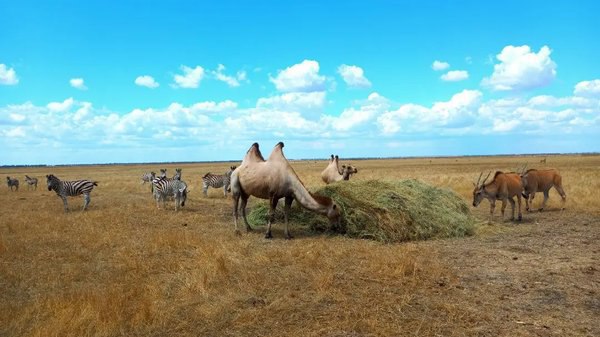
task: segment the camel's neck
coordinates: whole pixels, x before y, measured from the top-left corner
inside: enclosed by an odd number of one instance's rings
[[[294,198],[305,208],[309,210],[323,214],[326,214],[327,212],[328,205],[323,204],[321,203],[313,197],[299,179],[296,176],[296,179],[293,179],[292,186],[294,193]]]

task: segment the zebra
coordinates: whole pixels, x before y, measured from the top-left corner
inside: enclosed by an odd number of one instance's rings
[[[203,195],[208,196],[207,192],[209,186],[215,188],[223,188],[224,196],[227,197],[227,193],[230,187],[230,181],[232,172],[236,169],[236,166],[231,166],[229,171],[222,175],[217,175],[209,173],[205,174],[202,178],[203,182]]]
[[[37,187],[38,179],[34,177],[35,178],[32,178],[27,175],[25,175],[25,180],[28,185],[28,189],[34,187],[36,191],[37,189]]]
[[[9,188],[13,191],[13,187],[16,187],[15,191],[18,191],[19,187],[19,180],[15,178],[10,178],[8,175],[7,178],[7,184]]]
[[[167,173],[167,169],[160,169],[160,177],[162,178],[166,178],[167,176],[166,171]]]
[[[156,173],[152,171],[150,172],[146,172],[142,174],[141,179],[143,184],[147,183],[145,182],[152,183],[152,180],[156,177]]]
[[[175,170],[176,172],[172,179],[175,180],[181,180],[182,170],[181,168],[176,168]]]
[[[160,210],[160,205],[159,203],[162,199],[163,208],[165,208],[166,199],[169,197],[174,197],[175,201],[175,210],[177,211],[180,206],[184,207],[188,192],[187,185],[184,181],[160,177],[153,180],[154,192],[154,196],[156,200],[157,206]]]
[[[47,179],[47,186],[49,191],[54,190],[59,197],[63,200],[64,208],[65,212],[69,212],[67,201],[67,196],[75,196],[83,194],[84,198],[84,203],[83,210],[85,211],[90,202],[90,194],[94,186],[98,186],[97,182],[88,180],[66,181],[62,181],[57,177],[52,174],[46,175]]]

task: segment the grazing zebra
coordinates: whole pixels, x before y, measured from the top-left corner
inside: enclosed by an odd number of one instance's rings
[[[28,185],[28,189],[35,187],[35,190],[37,190],[37,187],[38,179],[34,177],[35,178],[32,178],[27,175],[25,175],[25,180]]]
[[[182,170],[181,168],[176,168],[175,170],[176,172],[172,179],[175,180],[181,180]]]
[[[15,178],[10,178],[8,175],[7,178],[7,184],[9,188],[13,191],[13,187],[16,187],[16,191],[18,191],[19,187],[19,180]]]
[[[167,173],[167,169],[160,169],[160,177],[162,178],[166,178],[167,176],[166,171]]]
[[[154,194],[157,204],[157,208],[161,209],[160,208],[159,200],[160,202],[162,199],[163,208],[165,208],[165,202],[168,197],[173,197],[175,200],[175,210],[177,211],[180,206],[183,207],[187,198],[188,188],[187,190],[187,185],[184,181],[178,180],[159,177],[153,180]]]
[[[83,194],[84,198],[84,203],[83,210],[85,211],[90,202],[90,192],[92,191],[93,187],[98,185],[97,182],[88,180],[66,181],[62,181],[58,178],[52,174],[46,175],[47,179],[47,186],[49,191],[54,190],[59,197],[63,200],[64,208],[65,212],[68,212],[67,196],[75,196]]]
[[[145,182],[152,183],[152,181],[156,176],[155,172],[145,172],[147,173],[143,173],[141,177],[142,183],[143,184],[147,183]]]
[[[231,166],[229,171],[222,175],[216,175],[209,173],[205,174],[202,178],[203,182],[203,195],[208,196],[207,192],[209,186],[215,188],[223,188],[224,196],[227,197],[227,193],[230,187],[230,181],[232,172],[235,170],[236,166]]]

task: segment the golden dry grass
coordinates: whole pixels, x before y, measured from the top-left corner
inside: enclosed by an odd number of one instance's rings
[[[233,234],[230,200],[223,198],[221,190],[209,189],[209,199],[202,196],[201,177],[206,171],[224,173],[231,163],[205,163],[201,164],[58,167],[49,168],[2,168],[0,173],[21,179],[19,192],[10,192],[5,184],[0,192],[0,336],[369,336],[458,336],[483,334],[484,327],[494,327],[491,335],[524,335],[504,329],[494,313],[479,310],[481,304],[466,295],[462,301],[461,290],[444,291],[446,285],[458,283],[454,265],[448,264],[436,242],[422,243],[389,244],[302,232],[293,228],[294,240],[284,241],[280,224],[273,226],[274,240],[263,240],[262,231],[238,237]],[[436,186],[452,188],[470,203],[473,179],[483,170],[512,170],[527,161],[531,167],[538,167],[539,157],[472,157],[466,158],[400,159],[351,161],[360,171],[353,179],[416,178]],[[569,211],[597,215],[600,208],[600,156],[549,156],[546,167],[558,168],[562,174]],[[165,165],[173,175],[175,167],[183,167],[183,179],[190,185],[192,192],[183,211],[175,213],[171,202],[165,210],[157,210],[147,185],[141,186],[141,172],[158,169]],[[62,179],[88,178],[98,181],[88,212],[81,212],[82,197],[69,198],[70,213],[63,213],[60,198],[46,189],[44,175],[52,172]],[[321,187],[320,172],[326,165],[326,160],[292,162],[307,187]],[[469,241],[511,229],[513,224],[500,223],[496,226],[485,226]],[[28,191],[23,178],[25,174],[41,179],[37,191]],[[552,190],[548,209],[560,206],[558,194]],[[485,201],[475,212],[482,219],[489,209]],[[461,245],[464,239],[444,240],[442,245]]]

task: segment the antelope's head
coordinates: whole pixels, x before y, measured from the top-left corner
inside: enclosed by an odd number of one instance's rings
[[[480,182],[483,172],[481,172],[477,182],[473,182],[474,187],[473,194],[473,201],[472,206],[477,207],[483,199],[484,199],[486,194],[485,189],[485,183],[492,172],[490,171],[484,180],[480,184]]]

